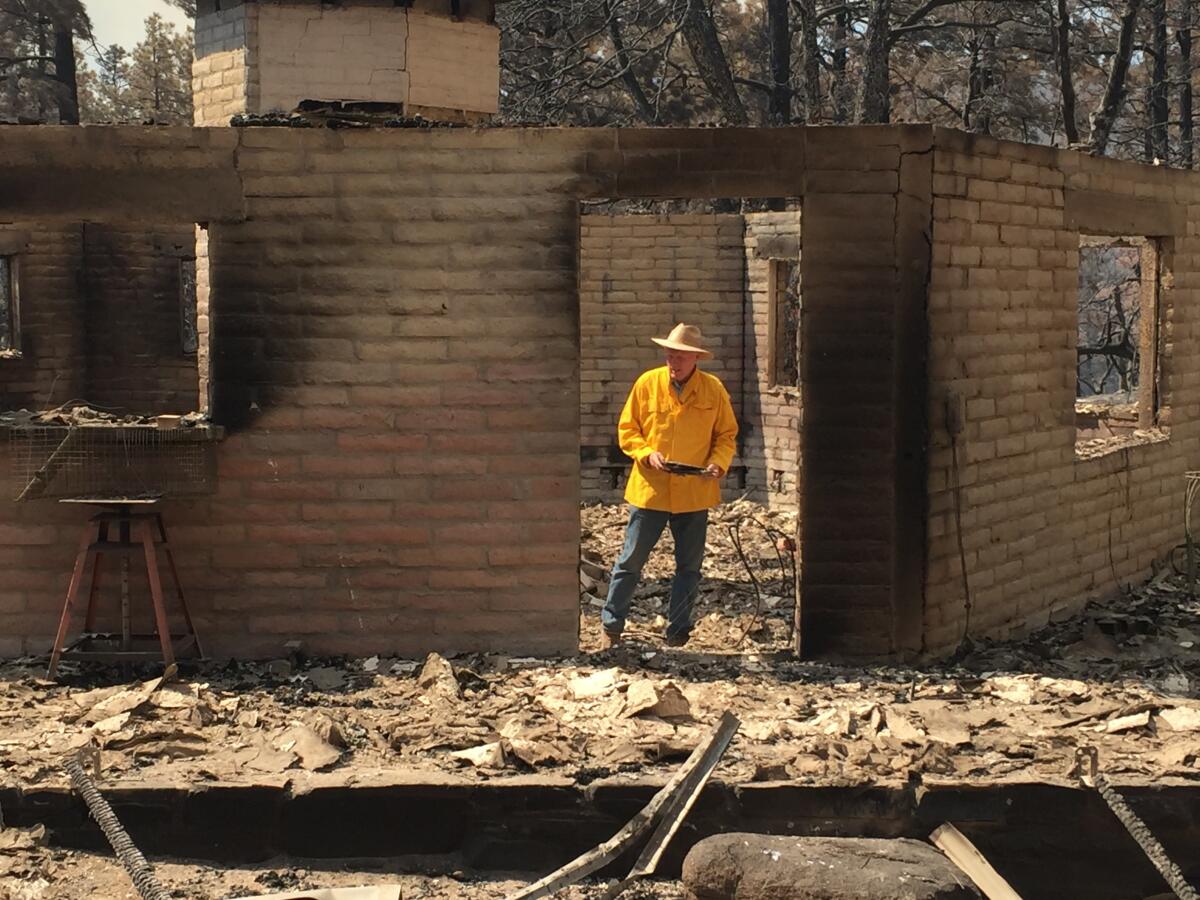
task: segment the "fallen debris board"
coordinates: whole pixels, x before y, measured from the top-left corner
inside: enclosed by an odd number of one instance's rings
[[[686,790],[690,778],[705,765],[710,749],[720,745],[724,751],[740,723],[732,713],[726,712],[715,730],[708,740],[699,745],[680,769],[637,815],[609,840],[512,896],[509,900],[531,900],[548,896],[574,883],[611,862],[633,845],[658,819],[664,807],[669,809],[682,791]]]
[[[940,850],[966,874],[989,900],[1021,900],[1020,897],[969,840],[950,822],[939,827],[931,834],[930,839]]]
[[[629,874],[629,879],[646,877],[654,873],[665,849],[690,811],[700,793],[737,731],[739,722],[732,714],[726,713],[722,720],[714,738],[704,749],[698,766],[684,781],[679,791],[665,810],[659,825]]]

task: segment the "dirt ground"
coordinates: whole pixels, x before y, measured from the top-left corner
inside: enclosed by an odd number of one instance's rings
[[[787,551],[776,551],[776,536],[795,527],[789,517],[743,503],[729,505],[714,520],[693,642],[681,649],[663,647],[661,616],[672,566],[668,537],[649,563],[624,647],[598,651],[598,606],[604,577],[624,534],[621,508],[586,507],[581,608],[582,649],[575,657],[549,660],[488,655],[426,660],[288,658],[259,663],[209,662],[186,667],[174,681],[163,682],[149,668],[128,679],[117,670],[64,665],[59,682],[44,681],[44,659],[0,664],[0,785],[25,788],[64,784],[63,756],[87,746],[99,748],[105,785],[162,783],[361,784],[400,773],[466,781],[536,773],[587,783],[599,778],[648,775],[666,779],[728,709],[740,717],[742,728],[712,777],[723,782],[778,781],[826,785],[897,784],[924,778],[980,784],[1013,781],[1066,782],[1077,746],[1096,745],[1102,768],[1119,784],[1200,778],[1200,602],[1190,597],[1180,577],[1166,573],[1020,643],[979,643],[951,664],[855,666],[798,661],[787,652],[794,604]],[[9,896],[29,900],[69,895],[28,892],[41,879],[47,888],[99,879],[96,889],[70,896],[132,897],[119,869],[107,858],[41,848],[0,857],[0,873],[27,866]],[[277,869],[218,869],[172,861],[162,879],[196,898],[282,890],[316,871],[287,860]],[[503,896],[507,886],[447,875],[407,881],[404,896]],[[370,862],[354,872],[315,872],[313,885],[367,884],[393,877],[386,863]],[[740,526],[746,562],[758,581],[757,590],[728,533],[729,525]]]
[[[444,870],[437,866],[424,866],[409,859],[316,860],[280,859],[257,866],[227,867],[212,863],[181,861],[152,861],[157,882],[172,896],[189,900],[223,900],[323,888],[373,886],[399,886],[403,900],[494,900],[505,897],[532,882],[538,876],[519,873],[479,873],[461,869]],[[110,856],[42,848],[17,860],[0,853],[0,900],[137,900],[138,894],[120,864]],[[681,884],[669,881],[649,881],[622,895],[625,900],[654,897],[663,900],[676,900],[685,896]],[[591,883],[569,888],[558,895],[561,900],[599,900],[606,885]]]

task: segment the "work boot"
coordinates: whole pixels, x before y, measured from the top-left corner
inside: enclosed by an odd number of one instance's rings
[[[609,631],[602,628],[602,649],[607,650],[616,648],[620,646],[622,641],[622,636],[621,632]]]
[[[667,634],[665,638],[665,642],[668,647],[683,647],[688,643],[690,636],[689,634],[676,635]]]

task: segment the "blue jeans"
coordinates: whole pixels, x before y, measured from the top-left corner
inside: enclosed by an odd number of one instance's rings
[[[632,507],[623,550],[612,570],[610,587],[601,618],[603,629],[610,634],[620,634],[623,630],[632,598],[640,580],[642,569],[668,522],[675,542],[676,571],[673,578],[669,606],[667,636],[685,638],[690,634],[692,606],[698,591],[706,542],[708,510],[685,513],[673,513]]]

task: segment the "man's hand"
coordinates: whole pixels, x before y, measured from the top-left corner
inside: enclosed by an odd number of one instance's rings
[[[724,477],[725,471],[719,466],[715,464],[711,464],[705,469],[708,476],[716,479],[720,479]]]
[[[661,471],[665,471],[665,465],[666,459],[661,453],[654,451],[645,458],[645,462],[652,468]]]

